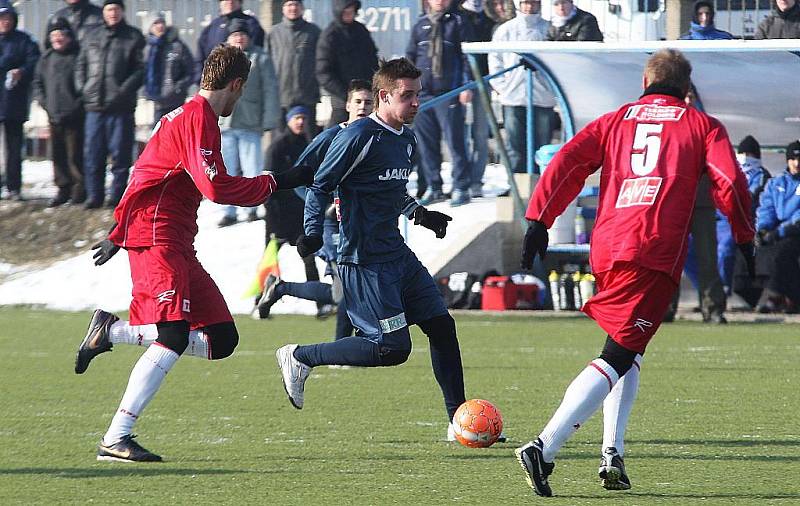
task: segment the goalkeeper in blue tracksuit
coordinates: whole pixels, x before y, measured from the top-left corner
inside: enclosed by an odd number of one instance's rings
[[[417,324],[429,338],[433,370],[443,393],[449,421],[465,398],[462,366],[455,324],[430,274],[404,242],[398,227],[398,218],[402,213],[418,224],[430,229],[440,238],[445,236],[449,216],[425,209],[407,196],[406,187],[416,146],[414,134],[404,125],[412,121],[419,105],[420,71],[404,57],[382,63],[372,80],[376,112],[351,124],[334,138],[306,196],[304,234],[298,240],[297,247],[301,255],[312,254],[321,247],[325,210],[335,191],[340,221],[338,264],[348,314],[357,331],[356,336],[307,346],[292,344],[281,347],[276,353],[286,391],[293,406],[299,409],[303,406],[304,384],[312,368],[323,365],[392,366],[404,363],[408,358],[412,347],[408,325]]]

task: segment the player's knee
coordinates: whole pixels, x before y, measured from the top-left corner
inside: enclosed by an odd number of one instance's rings
[[[638,353],[638,352],[626,349],[617,343],[609,336],[599,357],[607,363],[613,368],[620,378],[631,368]]]
[[[440,315],[425,321],[418,323],[418,325],[425,334],[431,339],[454,339],[456,336],[456,327],[455,322],[451,315],[449,313]]]
[[[396,366],[405,363],[409,358],[411,350],[409,349],[393,349],[382,347],[380,350],[380,360],[382,366]]]
[[[226,358],[232,355],[239,341],[239,336],[234,322],[224,322],[207,326],[204,330],[209,337],[212,361]]]
[[[158,337],[155,342],[173,351],[179,355],[183,353],[188,345],[189,333],[189,322],[182,320],[180,321],[160,322],[156,324],[158,332]]]

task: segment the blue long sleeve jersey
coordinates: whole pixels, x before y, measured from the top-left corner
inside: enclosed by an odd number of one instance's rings
[[[338,198],[338,212],[340,219],[338,262],[361,264],[379,263],[391,261],[403,255],[408,250],[398,228],[398,217],[403,214],[410,218],[419,204],[406,193],[406,185],[412,170],[416,139],[412,131],[405,126],[397,130],[384,123],[374,114],[356,121],[336,134],[330,144],[306,196],[304,227],[306,235],[322,236],[325,209],[334,195]]]

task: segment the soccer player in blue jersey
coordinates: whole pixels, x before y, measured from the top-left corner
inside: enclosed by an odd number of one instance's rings
[[[419,107],[420,71],[406,58],[382,62],[373,79],[373,92],[376,111],[367,118],[359,120],[344,129],[334,138],[307,194],[305,208],[305,234],[298,239],[297,246],[301,255],[311,254],[321,248],[324,216],[332,194],[336,191],[340,221],[338,264],[348,314],[357,331],[356,336],[307,346],[291,344],[279,348],[276,354],[286,392],[293,406],[301,410],[304,400],[304,384],[312,368],[323,365],[349,365],[367,367],[400,365],[408,359],[412,346],[408,325],[417,324],[429,338],[433,371],[443,393],[449,421],[465,398],[462,365],[455,324],[430,274],[404,242],[398,227],[398,217],[403,213],[416,223],[432,230],[438,238],[444,237],[450,216],[426,209],[407,197],[406,184],[411,171],[416,142],[414,134],[405,124],[411,123]]]
[[[338,270],[336,266],[339,226],[335,211],[329,207],[326,213],[323,229],[323,246],[317,253],[327,264],[327,274],[333,278],[333,284],[312,281],[297,283],[283,281],[278,277],[271,275],[266,279],[263,294],[257,306],[259,318],[267,318],[273,305],[286,295],[315,301],[321,304],[338,304],[335,339],[352,335],[353,328],[345,308]],[[309,166],[318,170],[331,143],[337,134],[350,123],[367,116],[373,112],[373,98],[370,81],[355,79],[349,83],[345,108],[349,115],[348,121],[336,125],[317,135],[300,156],[295,166]],[[296,190],[301,197],[305,198],[305,186]]]

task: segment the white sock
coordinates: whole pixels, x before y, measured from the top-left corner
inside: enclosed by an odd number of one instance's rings
[[[638,391],[641,363],[643,358],[641,354],[637,354],[629,371],[620,379],[606,398],[603,404],[604,427],[602,451],[609,447],[614,447],[620,456],[624,456],[624,438],[629,417]]]
[[[158,390],[166,375],[179,358],[178,354],[171,350],[158,344],[153,344],[147,348],[135,365],[131,373],[127,387],[116,413],[113,418],[109,428],[103,438],[103,444],[107,445],[115,443],[125,436],[131,434],[132,428],[139,416]]]
[[[594,360],[574,379],[565,392],[563,400],[551,419],[539,436],[543,444],[543,457],[546,462],[552,462],[557,452],[572,434],[601,406],[604,399],[613,388],[618,379],[617,372],[606,362],[599,358]]]
[[[128,344],[148,347],[158,339],[158,330],[156,324],[136,325],[130,325],[128,321],[120,320],[112,325],[110,331],[110,341],[115,344]],[[186,355],[209,359],[211,360],[207,334],[201,330],[195,330],[189,332],[189,342],[184,354]]]
[[[110,331],[110,341],[114,344],[127,344],[148,347],[157,339],[158,335],[157,327],[155,324],[137,325],[130,325],[128,321],[120,320],[111,325]]]

